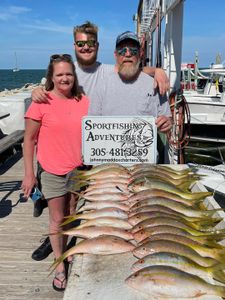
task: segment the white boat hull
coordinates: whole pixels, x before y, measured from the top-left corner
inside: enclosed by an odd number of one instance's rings
[[[190,110],[191,120],[191,124],[195,124],[216,125],[225,125],[225,102],[221,101],[221,97],[217,97],[217,96],[214,97],[206,95],[197,95],[185,94],[184,92],[184,97],[185,97],[188,104]]]

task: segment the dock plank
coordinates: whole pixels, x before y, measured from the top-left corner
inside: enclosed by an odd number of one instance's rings
[[[52,288],[53,275],[49,276],[49,267],[54,259],[52,254],[46,259],[39,262],[32,260],[31,255],[34,250],[40,245],[40,239],[43,238],[42,234],[48,233],[48,212],[46,209],[40,218],[33,218],[33,202],[29,200],[25,202],[21,197],[21,192],[20,187],[23,176],[23,159],[21,159],[13,166],[7,172],[0,176],[0,291],[0,300],[42,300],[63,299],[63,293],[57,292]]]

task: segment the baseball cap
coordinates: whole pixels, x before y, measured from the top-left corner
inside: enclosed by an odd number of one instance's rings
[[[140,43],[138,38],[137,35],[130,31],[127,31],[119,35],[118,36],[116,40],[116,48],[122,41],[127,40],[131,40],[136,42],[139,47],[140,47]]]

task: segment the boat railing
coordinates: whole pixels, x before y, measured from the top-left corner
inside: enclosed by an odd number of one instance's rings
[[[192,156],[197,157],[195,158],[200,158],[213,161],[215,163],[224,164],[225,166],[225,146],[206,147],[204,145],[204,149],[203,147],[199,147],[187,145],[186,147],[185,145],[185,150],[192,150],[196,151],[196,153],[192,152],[190,152]],[[217,158],[216,156],[212,154],[212,152],[216,152],[217,154]],[[203,153],[198,153],[201,152]]]
[[[197,169],[203,169],[211,171],[217,173],[221,175],[225,178],[225,168],[223,171],[222,169],[217,167],[218,166],[214,166],[204,165],[196,163],[190,163],[186,164],[188,165],[194,169],[196,168]]]

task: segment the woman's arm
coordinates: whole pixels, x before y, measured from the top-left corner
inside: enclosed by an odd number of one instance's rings
[[[40,123],[41,122],[30,119],[26,119],[25,122],[25,131],[23,148],[24,166],[25,173],[24,178],[22,184],[22,188],[24,192],[24,197],[28,198],[30,194],[33,187],[36,183],[36,178],[35,176],[33,163],[34,157],[35,144],[36,144],[38,132],[40,127]]]

